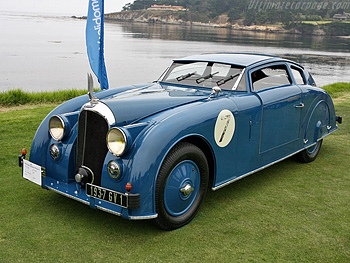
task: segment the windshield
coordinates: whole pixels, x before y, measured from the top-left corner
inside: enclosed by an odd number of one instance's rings
[[[163,82],[177,84],[188,85],[202,87],[212,88],[218,85],[221,89],[232,90],[246,90],[246,88],[242,76],[244,72],[243,68],[233,65],[220,63],[206,62],[196,62],[186,61],[184,62],[174,62],[164,77],[161,81]]]

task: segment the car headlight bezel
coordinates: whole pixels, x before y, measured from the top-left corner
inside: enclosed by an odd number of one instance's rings
[[[51,136],[51,137],[57,141],[61,141],[65,135],[65,131],[67,127],[66,128],[66,123],[62,117],[58,115],[55,115],[51,117],[49,121],[49,132]]]
[[[128,141],[126,133],[121,129],[117,127],[112,127],[108,132],[106,138],[106,143],[109,150],[112,154],[118,157],[122,156],[126,151],[128,143]]]

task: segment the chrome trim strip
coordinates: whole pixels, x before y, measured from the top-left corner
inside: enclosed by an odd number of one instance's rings
[[[245,71],[245,68],[243,68],[242,73],[241,71],[240,75],[237,80],[232,89],[233,90],[237,90],[238,87],[241,80],[244,75]]]
[[[95,205],[96,208],[102,211],[107,212],[114,215],[118,216],[122,216],[122,214],[118,212],[116,212],[112,210],[104,208],[100,206]]]
[[[82,157],[82,163],[84,163],[85,159],[86,142],[87,130],[87,114],[85,114],[84,127],[84,133],[83,142]],[[77,148],[77,154],[78,152],[78,146]],[[78,125],[78,130],[79,128],[79,124]],[[79,122],[79,118],[78,121]]]
[[[216,187],[212,187],[212,190],[215,191],[221,188],[239,180],[244,178],[252,174],[260,171],[281,161],[282,161],[298,153],[299,152],[303,151],[306,148],[304,148],[287,156],[281,159],[275,161],[271,163],[261,167],[257,169],[247,173],[239,177],[233,179]]]
[[[129,216],[129,219],[134,220],[142,220],[149,219],[153,219],[158,217],[158,214],[154,214],[156,215],[142,216]]]
[[[158,217],[158,214],[154,214],[156,215],[142,216],[129,216],[128,219],[133,220],[142,220],[153,219]],[[109,209],[101,207],[101,206],[96,205],[95,207],[100,210],[117,216],[122,216],[122,214],[118,212],[113,211]]]
[[[104,118],[106,120],[110,127],[115,125],[116,124],[116,120],[113,113],[109,107],[105,104],[100,101],[99,101],[95,103],[91,103],[89,102],[87,103],[82,106],[81,111],[86,110],[94,112],[98,114]]]
[[[84,204],[88,205],[91,204],[87,201],[85,201],[81,199],[70,195],[61,191],[48,186],[44,186],[47,188],[50,190],[51,190],[57,193],[70,198],[80,202]]]
[[[329,132],[317,140],[318,141],[322,140],[324,138],[328,135],[334,132],[338,129],[338,128],[337,124],[336,126],[333,130],[329,131],[327,131]]]
[[[246,177],[252,174],[260,171],[279,162],[289,158],[294,155],[310,147],[314,146],[317,142],[321,140],[328,135],[336,131],[336,129],[334,129],[334,130],[323,136],[317,140],[318,141],[314,143],[291,154],[290,154],[287,156],[277,160],[271,163],[261,167],[257,169],[247,173],[239,177],[233,179],[227,182],[215,187],[212,187],[212,190],[215,191],[237,181]]]

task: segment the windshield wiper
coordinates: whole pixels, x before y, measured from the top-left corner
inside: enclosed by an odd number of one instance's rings
[[[210,78],[211,78],[215,75],[219,73],[220,72],[214,72],[216,73],[209,74],[203,77],[196,79],[196,83],[199,84]]]
[[[222,79],[216,82],[217,86],[220,86],[231,80],[240,75],[240,73],[236,73],[238,74],[232,75],[224,79]]]
[[[196,71],[194,72],[183,75],[180,76],[176,78],[177,81],[181,81],[186,79],[190,77],[191,77],[191,76],[196,74]]]

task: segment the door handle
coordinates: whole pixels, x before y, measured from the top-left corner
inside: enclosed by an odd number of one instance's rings
[[[301,104],[295,105],[295,108],[303,108],[305,105],[303,103],[299,103]]]

